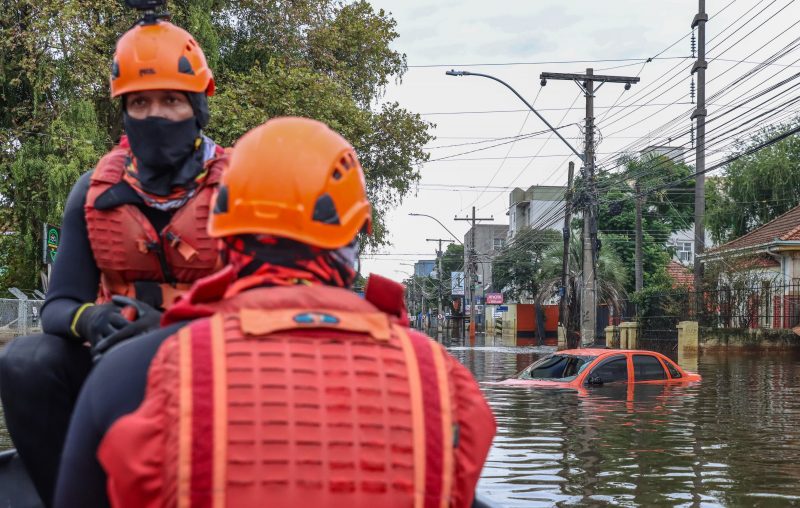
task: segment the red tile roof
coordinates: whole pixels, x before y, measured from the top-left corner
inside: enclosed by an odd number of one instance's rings
[[[796,241],[800,240],[800,206],[797,206],[782,215],[744,235],[727,243],[708,250],[708,254],[741,249],[750,248],[776,241]]]
[[[767,254],[763,254],[759,255],[754,255],[737,257],[726,264],[738,271],[751,270],[757,268],[763,268],[780,267],[781,265],[779,261],[773,257]]]
[[[684,287],[691,289],[693,288],[693,273],[686,267],[680,263],[674,260],[672,260],[667,266],[667,272],[673,281],[673,288]]]

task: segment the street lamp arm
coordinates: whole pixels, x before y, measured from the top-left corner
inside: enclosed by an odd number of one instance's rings
[[[536,111],[530,103],[510,85],[504,81],[496,77],[487,74],[470,72],[471,71],[461,71],[451,70],[446,72],[446,74],[452,76],[476,76],[488,78],[500,83],[513,92],[538,118],[545,123],[550,130],[555,133],[562,142],[567,145],[570,150],[582,161],[584,161],[584,156],[575,149],[538,111]]]
[[[457,236],[452,233],[446,226],[433,216],[427,214],[415,213],[410,213],[407,215],[412,216],[418,216],[427,217],[432,219],[441,225],[455,240],[457,242],[463,246],[463,241],[459,240]]]

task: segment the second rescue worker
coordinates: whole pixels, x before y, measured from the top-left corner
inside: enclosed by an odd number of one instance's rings
[[[145,18],[118,40],[111,73],[111,96],[122,99],[124,132],[121,142],[102,158],[94,170],[81,176],[69,195],[62,222],[62,241],[41,316],[44,334],[18,338],[9,345],[0,359],[0,387],[8,428],[18,452],[46,505],[52,498],[58,463],[72,409],[82,384],[92,365],[92,354],[100,354],[119,341],[156,327],[161,313],[196,280],[221,268],[216,241],[205,232],[210,201],[227,161],[223,149],[201,133],[209,120],[207,96],[214,93],[215,83],[201,48],[190,34],[168,22]],[[147,310],[132,322],[123,317],[121,306],[110,300],[118,294],[146,303],[138,308]]]

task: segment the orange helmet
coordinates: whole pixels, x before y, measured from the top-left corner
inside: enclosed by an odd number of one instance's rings
[[[273,119],[247,133],[235,143],[229,166],[224,174],[208,227],[211,236],[220,237],[244,234],[266,234],[290,239],[324,249],[337,249],[350,243],[365,226],[371,233],[371,207],[367,198],[364,174],[353,148],[344,138],[323,123],[306,118],[285,117]]]
[[[213,77],[200,46],[188,32],[168,22],[160,21],[150,24],[138,24],[123,35],[117,43],[112,67],[111,84],[112,98],[128,93],[147,90],[176,90],[188,92],[205,92],[208,96],[213,95],[215,85]]]

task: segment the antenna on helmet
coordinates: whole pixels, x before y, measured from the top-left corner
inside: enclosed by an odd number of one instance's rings
[[[166,6],[166,0],[125,0],[126,5],[131,8],[138,10],[142,13],[142,18],[136,23],[147,25],[156,23],[160,19],[169,17],[169,12],[157,12],[158,8]]]

